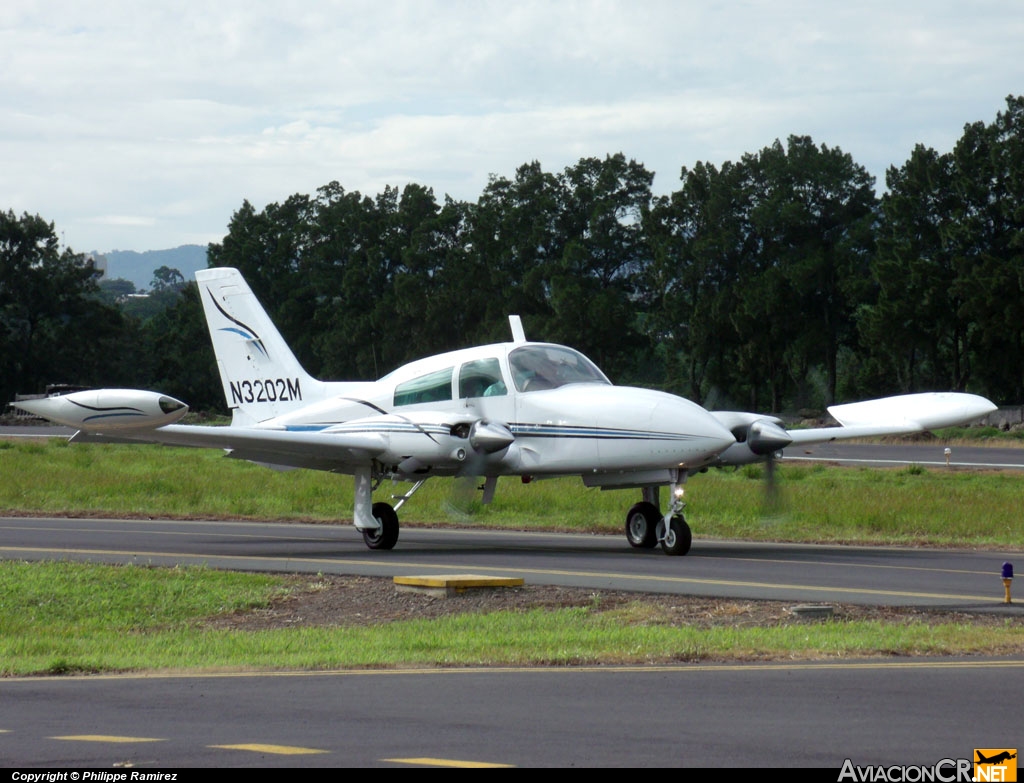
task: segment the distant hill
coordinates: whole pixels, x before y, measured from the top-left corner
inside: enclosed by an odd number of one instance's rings
[[[184,245],[172,249],[141,252],[116,250],[101,254],[96,252],[92,254],[106,259],[106,278],[111,279],[121,278],[131,281],[138,290],[149,290],[153,279],[153,273],[158,267],[165,266],[179,270],[187,281],[194,280],[194,271],[207,268],[207,247],[198,245]]]

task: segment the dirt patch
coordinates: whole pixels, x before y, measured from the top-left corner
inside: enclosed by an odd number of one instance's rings
[[[398,591],[390,578],[350,576],[320,575],[287,577],[290,589],[267,607],[219,617],[210,622],[209,627],[254,630],[310,626],[329,627],[381,625],[401,620],[430,619],[466,613],[585,607],[601,613],[631,607],[630,621],[697,626],[767,627],[806,621],[793,613],[794,602],[741,600],[533,585],[515,588],[475,589],[448,598]],[[1004,625],[1007,616],[998,612],[976,612],[833,604],[835,618],[845,620],[877,620],[892,623],[924,622],[931,624],[956,623],[982,625]]]

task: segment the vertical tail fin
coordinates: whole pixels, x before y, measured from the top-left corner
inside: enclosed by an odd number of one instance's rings
[[[325,385],[310,376],[301,366],[238,270],[231,268],[215,268],[195,272],[228,408],[233,412],[233,425],[249,425],[285,414],[323,398]]]

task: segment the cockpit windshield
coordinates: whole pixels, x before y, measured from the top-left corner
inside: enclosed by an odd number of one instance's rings
[[[531,345],[516,349],[509,354],[509,361],[516,388],[521,392],[558,388],[564,385],[579,383],[592,383],[611,384],[597,367],[584,356],[576,351],[562,346],[548,345]]]

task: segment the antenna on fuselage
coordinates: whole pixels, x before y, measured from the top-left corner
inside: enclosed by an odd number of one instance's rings
[[[509,315],[509,322],[514,343],[523,343],[527,342],[521,319],[519,315]]]

